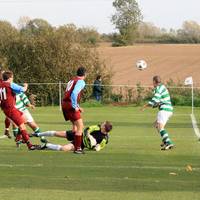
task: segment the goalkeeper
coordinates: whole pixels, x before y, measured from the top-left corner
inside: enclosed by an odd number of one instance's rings
[[[109,134],[112,129],[112,125],[110,122],[106,121],[99,125],[88,126],[90,127],[85,128],[83,136],[82,145],[82,149],[86,148],[90,150],[99,151],[103,149],[106,145],[108,142],[109,138]],[[39,137],[48,136],[52,137],[52,136],[64,138],[65,138],[72,143],[64,145],[53,144],[49,143],[46,139],[43,140],[44,144],[41,149],[48,149],[67,152],[70,151],[74,151],[75,146],[74,145],[74,139],[75,133],[71,131],[45,131],[47,132],[37,133],[33,133],[33,136]]]

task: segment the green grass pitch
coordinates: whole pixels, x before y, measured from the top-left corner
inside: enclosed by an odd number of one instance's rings
[[[124,200],[164,200],[168,199],[173,200],[200,200],[200,143],[198,142],[193,130],[190,117],[190,108],[186,107],[179,107],[175,109],[175,114],[171,119],[167,127],[171,137],[176,144],[176,148],[171,151],[164,152],[160,151],[160,138],[152,126],[157,110],[150,109],[141,113],[137,107],[119,107],[105,106],[107,107],[85,108],[84,118],[86,126],[99,123],[104,120],[109,120],[113,122],[114,128],[108,145],[103,151],[97,152],[88,152],[84,155],[75,155],[71,153],[48,151],[27,151],[25,145],[17,150],[12,140],[4,139],[0,140],[0,200],[62,200]],[[61,113],[58,107],[47,107],[45,108],[38,108],[33,112],[33,116],[41,127],[43,131],[50,130],[64,130],[70,128],[70,123],[65,123]],[[53,143],[59,143],[63,144],[67,141],[57,138],[48,138]],[[193,172],[186,172],[186,166],[190,164],[193,168]],[[200,110],[195,109],[195,113],[200,123]],[[3,116],[1,113],[1,131],[3,134]],[[34,138],[34,143],[39,143],[38,139]]]

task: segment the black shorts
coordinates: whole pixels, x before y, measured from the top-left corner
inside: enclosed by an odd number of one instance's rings
[[[66,139],[69,141],[74,141],[75,137],[75,134],[71,131],[66,131]]]
[[[66,131],[66,139],[72,143],[74,146],[75,144],[75,140],[74,142],[75,138],[75,134],[71,131]],[[81,148],[84,149],[85,147],[83,142],[82,140]]]

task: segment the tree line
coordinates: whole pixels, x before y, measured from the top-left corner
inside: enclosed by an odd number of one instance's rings
[[[194,21],[185,21],[180,29],[176,30],[177,29],[172,29],[168,30],[163,28],[160,28],[149,22],[140,22],[140,23],[137,28],[134,35],[132,35],[132,39],[130,40],[124,40],[120,39],[122,38],[120,34],[119,33],[103,34],[102,36],[102,40],[108,42],[112,43],[112,46],[121,46],[132,45],[136,43],[148,43],[179,44],[199,44],[200,42],[200,24]]]
[[[180,29],[177,30],[173,29],[167,30],[162,28],[156,27],[153,23],[144,22],[142,12],[136,0],[115,0],[113,3],[113,7],[115,8],[115,12],[112,16],[111,21],[115,27],[119,32],[115,33],[102,36],[104,39],[111,42],[113,46],[120,46],[131,45],[135,43],[200,43],[200,24],[194,21],[185,21]]]
[[[42,19],[35,19],[31,20],[26,18],[21,18],[17,28],[13,26],[7,21],[0,21],[0,63],[1,69],[8,69],[13,71],[15,76],[15,82],[20,83],[24,82],[35,83],[44,83],[66,82],[70,80],[70,78],[76,74],[77,67],[82,66],[86,67],[87,71],[87,83],[93,83],[97,75],[101,74],[102,77],[105,84],[109,84],[111,79],[112,74],[103,61],[101,60],[97,51],[93,46],[93,37],[87,37],[87,35],[93,35],[93,29],[87,28],[78,28],[72,24],[56,27],[51,26],[48,22]],[[37,96],[37,100],[43,105],[46,105],[54,99],[54,102],[58,102],[58,87],[51,85],[46,86],[42,85],[34,85],[29,89],[29,93]],[[92,93],[89,87],[85,92],[85,98],[88,98]]]

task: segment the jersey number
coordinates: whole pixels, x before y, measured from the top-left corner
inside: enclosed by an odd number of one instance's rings
[[[7,99],[6,92],[6,88],[0,88],[0,100],[6,100]]]
[[[71,87],[72,88],[74,81],[75,80],[72,80],[67,83],[66,91],[70,91]]]

